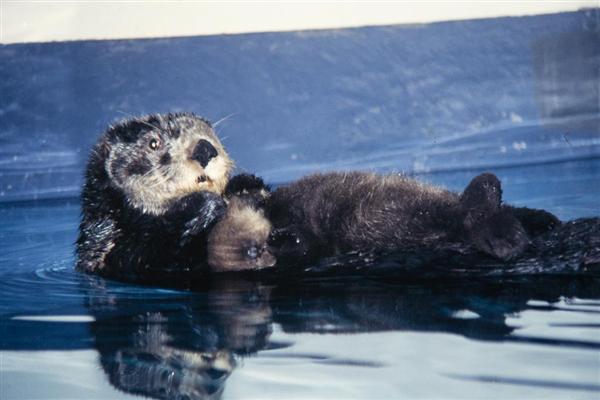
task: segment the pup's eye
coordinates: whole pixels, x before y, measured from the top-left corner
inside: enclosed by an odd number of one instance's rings
[[[160,148],[161,143],[160,142],[158,139],[152,138],[149,143],[149,147],[153,150],[158,150],[156,149]]]
[[[255,259],[257,258],[259,254],[259,250],[258,249],[256,246],[252,246],[247,250],[247,254],[250,259]]]

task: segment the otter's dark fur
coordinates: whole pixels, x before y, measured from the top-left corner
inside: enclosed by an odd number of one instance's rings
[[[179,273],[204,268],[206,264],[206,236],[209,229],[225,212],[226,206],[221,196],[229,179],[232,163],[208,121],[188,113],[153,115],[127,120],[110,127],[101,137],[93,149],[87,167],[82,196],[82,217],[77,245],[77,268],[83,271],[124,278],[152,277],[157,271]]]
[[[397,175],[385,176],[362,172],[313,174],[274,191],[267,202],[267,215],[275,229],[275,236],[279,248],[286,248],[282,255],[292,249],[290,255],[295,258],[304,255],[315,257],[329,256],[352,250],[366,249],[388,251],[421,248],[449,250],[460,252],[480,251],[499,259],[508,260],[522,253],[530,241],[529,234],[550,229],[559,223],[557,218],[544,211],[512,208],[501,203],[501,188],[499,180],[492,174],[482,174],[473,179],[461,195],[438,187],[421,183],[413,179]],[[281,236],[290,237],[297,246],[289,245],[289,240],[279,240]]]

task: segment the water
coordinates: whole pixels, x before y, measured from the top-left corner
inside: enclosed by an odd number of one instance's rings
[[[1,278],[0,328],[2,399],[127,398],[136,393],[157,398],[212,398],[334,397],[339,398],[423,397],[478,398],[598,398],[600,364],[600,286],[597,279],[577,277],[523,277],[498,280],[404,281],[354,277],[268,282],[247,278],[222,278],[192,292],[130,285],[82,275],[73,271],[73,245],[80,211],[76,199],[7,203],[0,207],[3,246]],[[599,160],[559,165],[551,180],[558,183],[569,182],[574,188],[568,197],[549,189],[537,202],[554,211],[552,204],[563,204],[555,211],[575,218],[596,210],[597,189],[579,171],[596,171],[600,164]],[[541,191],[547,179],[518,181],[517,176],[539,176],[534,170],[503,170],[508,194],[517,196],[523,184]],[[462,174],[454,173],[435,177],[446,182],[464,182]]]
[[[564,220],[600,215],[600,136],[598,12],[594,10],[546,16],[446,23],[418,26],[155,40],[82,42],[0,46],[0,287],[0,399],[42,399],[199,398],[562,398],[597,399],[600,392],[600,281],[590,277],[509,277],[492,279],[410,280],[353,276],[270,281],[247,277],[216,278],[192,291],[131,285],[78,274],[73,269],[73,254],[80,209],[77,196],[87,150],[108,121],[121,117],[117,110],[136,113],[182,109],[195,111],[214,119],[237,112],[219,128],[225,144],[240,166],[279,184],[315,170],[356,168],[411,173],[424,180],[460,191],[475,174],[489,169],[501,178],[508,203],[548,209]]]

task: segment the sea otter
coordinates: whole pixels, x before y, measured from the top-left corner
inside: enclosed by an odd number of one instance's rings
[[[264,215],[263,210],[257,206],[256,202],[248,199],[244,196],[234,196],[229,198],[227,211],[225,215],[211,230],[208,237],[207,252],[208,263],[212,271],[219,272],[250,270],[257,270],[275,265],[276,259],[272,253],[268,243],[272,229],[270,222]]]
[[[137,279],[141,277],[153,278],[165,273],[189,273],[206,268],[206,240],[209,229],[225,213],[226,207],[222,194],[228,182],[233,163],[207,120],[190,113],[175,113],[163,115],[152,115],[126,120],[108,128],[93,148],[87,166],[82,194],[82,216],[76,248],[78,269],[106,276]]]
[[[460,194],[398,175],[380,175],[364,172],[335,172],[311,175],[279,188],[270,194],[264,203],[266,215],[274,227],[270,241],[278,257],[288,262],[330,256],[353,250],[389,251],[423,249],[439,251],[455,251],[459,253],[480,252],[501,260],[509,260],[521,254],[529,244],[531,237],[549,230],[560,224],[558,219],[546,211],[513,207],[502,204],[502,191],[500,182],[494,174],[486,173],[476,176]],[[258,192],[262,183],[261,179],[248,175],[240,175],[230,181],[230,185],[247,186]]]

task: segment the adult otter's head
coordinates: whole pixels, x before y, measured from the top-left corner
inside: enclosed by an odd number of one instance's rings
[[[247,203],[243,198],[233,197],[229,202],[227,213],[212,229],[208,239],[208,262],[212,270],[222,272],[260,269],[273,266],[276,262],[276,258],[271,252],[267,244],[272,228],[270,223],[263,213]]]
[[[171,201],[196,191],[210,191],[221,195],[227,183],[233,164],[213,130],[209,122],[190,113],[177,113],[162,115],[153,115],[127,120],[110,127],[101,139],[94,151],[104,163],[104,169],[110,181],[110,186],[122,192],[130,205],[145,212],[160,215],[167,209]]]

